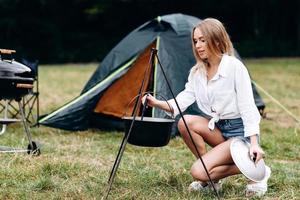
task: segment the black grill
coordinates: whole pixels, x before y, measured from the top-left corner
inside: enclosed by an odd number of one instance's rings
[[[34,79],[34,77],[31,72],[30,68],[18,62],[13,60],[13,58],[9,59],[5,58],[3,58],[3,52],[10,51],[14,51],[12,50],[4,50],[6,51],[1,50],[0,69],[0,99],[13,99],[20,100],[20,98],[32,91]]]
[[[30,68],[18,62],[13,59],[12,54],[16,52],[15,50],[0,49],[0,99],[5,101],[4,113],[4,117],[0,119],[0,124],[2,127],[0,134],[1,136],[6,130],[6,126],[11,123],[19,122],[23,122],[23,124],[29,143],[26,149],[15,148],[3,146],[0,146],[0,152],[26,152],[29,154],[38,155],[40,154],[40,150],[36,142],[31,139],[31,135],[27,124],[25,115],[24,110],[24,105],[21,100],[23,99],[22,97],[32,92],[34,80],[34,74],[32,73]],[[19,110],[21,115],[21,119],[12,118],[8,118],[7,113],[9,105],[9,101],[13,101],[15,99],[18,103]]]

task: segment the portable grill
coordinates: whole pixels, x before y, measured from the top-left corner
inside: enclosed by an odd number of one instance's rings
[[[0,100],[5,100],[5,108],[4,117],[0,119],[0,123],[2,127],[0,134],[4,133],[8,124],[18,122],[22,122],[29,142],[27,149],[14,148],[10,147],[0,147],[0,152],[26,152],[29,154],[38,155],[40,154],[40,150],[37,144],[31,139],[31,135],[27,124],[21,99],[26,95],[32,92],[34,79],[30,68],[20,63],[15,61],[12,54],[17,52],[14,50],[0,49]],[[21,115],[21,119],[11,118],[7,118],[8,100],[15,100],[18,104],[20,111]]]

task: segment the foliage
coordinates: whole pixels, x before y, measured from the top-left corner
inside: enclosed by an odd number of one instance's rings
[[[235,0],[223,1],[212,0],[208,1],[186,0],[188,1],[173,0],[171,5],[169,1],[153,0],[149,1],[141,0],[74,0],[70,1],[62,0],[0,0],[0,25],[1,29],[0,36],[1,48],[9,48],[16,49],[19,57],[23,57],[31,59],[38,59],[42,63],[90,62],[102,60],[112,47],[131,31],[145,22],[158,16],[173,13],[182,13],[195,16],[201,19],[208,17],[216,17],[224,23],[230,34],[235,46],[242,56],[247,57],[278,56],[300,56],[300,26],[298,22],[299,17],[299,1],[291,0],[287,3],[279,0],[267,1],[239,1]]]

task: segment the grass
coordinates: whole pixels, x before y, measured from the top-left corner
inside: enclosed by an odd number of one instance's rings
[[[24,154],[0,154],[0,199],[100,199],[105,192],[108,176],[124,133],[118,132],[105,132],[97,130],[91,130],[79,132],[69,132],[42,126],[31,130],[34,140],[39,142],[42,147],[42,155],[35,157]],[[189,169],[194,159],[180,137],[171,140],[168,146],[160,148],[144,148],[128,145],[123,157],[108,199],[215,199],[214,193],[210,192],[201,193],[188,193],[187,188],[192,179],[189,173]],[[295,132],[295,121],[265,95],[260,91],[266,103],[267,119],[262,120],[261,127],[262,146],[266,152],[266,161],[272,169],[272,176],[269,182],[269,190],[263,199],[300,199],[300,133]],[[300,116],[300,94],[299,90],[300,74],[300,59],[249,59],[245,61],[254,80],[277,99],[297,116]],[[79,94],[88,79],[96,68],[97,64],[79,65],[67,65],[43,66],[39,67],[41,114],[47,113],[67,102]],[[221,194],[222,199],[244,199],[244,190],[247,180],[241,175],[224,179],[223,190]],[[23,127],[19,124],[14,124],[9,126],[5,134],[0,137],[3,145],[27,147]]]

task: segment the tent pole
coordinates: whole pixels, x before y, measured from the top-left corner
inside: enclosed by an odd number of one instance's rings
[[[121,145],[120,145],[118,153],[111,171],[108,181],[108,185],[107,190],[105,196],[102,197],[103,200],[106,200],[110,192],[114,179],[122,157],[125,150],[126,145],[128,141],[130,135],[132,131],[133,126],[137,115],[138,109],[139,108],[141,104],[142,92],[145,86],[145,80],[151,71],[152,66],[153,68],[154,59],[154,55],[152,50],[151,52],[149,64],[145,71],[143,80],[140,88],[138,93],[138,97],[135,102],[134,108],[132,114],[133,119],[132,120],[128,133],[124,135]]]
[[[157,49],[153,48],[152,49],[151,54],[154,54],[159,64],[161,70],[166,81],[168,87],[170,91],[178,109],[181,117],[188,132],[190,138],[195,149],[196,149],[197,155],[199,158],[203,166],[211,184],[218,199],[220,199],[218,192],[215,187],[211,178],[209,174],[206,166],[196,146],[195,141],[194,141],[189,129],[182,112],[177,101],[175,96],[172,90],[169,82],[166,75],[161,63],[158,57],[157,53]]]

